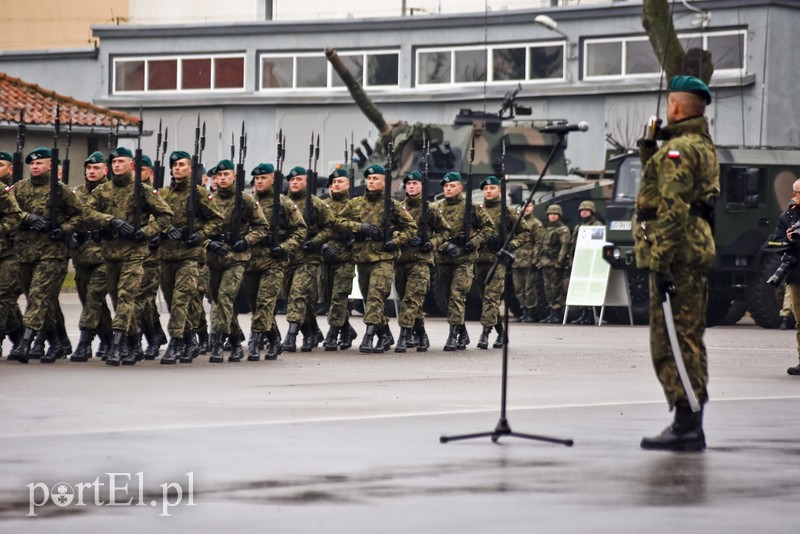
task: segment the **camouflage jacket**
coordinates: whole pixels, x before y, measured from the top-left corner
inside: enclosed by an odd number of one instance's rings
[[[21,223],[21,212],[12,192],[14,186],[2,186],[0,189],[0,260],[12,255],[13,251],[11,237]]]
[[[585,220],[581,219],[573,228],[571,235],[570,248],[566,270],[572,269],[571,268],[575,253],[578,236],[581,226],[603,226],[602,222],[596,219],[594,214]]]
[[[477,250],[485,244],[494,231],[494,225],[483,207],[473,205],[472,222],[472,228],[470,234],[470,239],[476,250],[471,253],[467,253],[452,257],[445,253],[447,241],[438,247],[437,262],[444,264],[458,264],[475,261],[478,256]],[[465,204],[463,192],[451,198],[445,198],[439,202],[438,206],[451,229],[451,236],[449,240],[460,247],[464,246],[464,226]]]
[[[272,236],[273,188],[270,188],[263,192],[255,192],[255,198],[270,225],[270,232],[255,245],[251,249],[251,258],[247,266],[247,271],[262,271],[277,263],[288,265],[289,259],[297,253],[305,239],[307,234],[307,228],[300,212],[294,203],[282,194],[279,199],[281,208],[278,219],[278,237],[279,243],[286,253],[285,257],[279,260],[272,258],[269,253],[273,245]]]
[[[103,263],[102,248],[100,244],[100,230],[90,230],[84,219],[80,228],[74,233],[77,239],[81,244],[78,247],[71,250],[72,263],[77,266],[88,266],[97,265]],[[73,189],[73,191],[80,201],[85,204],[94,189],[109,180],[104,178],[96,182],[85,181],[85,183]]]
[[[422,252],[419,247],[415,247],[408,244],[404,245],[401,249],[401,253],[397,263],[410,263],[420,261],[433,265],[434,263],[434,251],[450,238],[451,230],[449,225],[436,205],[428,201],[428,219],[426,228],[428,239],[431,243],[433,248],[430,252]],[[422,205],[420,196],[414,197],[406,196],[403,204],[414,220],[418,228],[418,233],[421,232]]]
[[[528,225],[529,235],[528,241],[515,250],[515,260],[513,264],[513,268],[528,269],[535,264],[535,260],[540,256],[541,252],[544,229],[542,223],[532,213],[524,217],[523,221]]]
[[[118,261],[134,259],[143,259],[148,255],[148,241],[169,227],[173,213],[169,206],[154,192],[143,191],[141,207],[140,227],[145,236],[145,241],[141,242],[118,237],[108,225],[114,219],[121,219],[133,225],[135,216],[134,210],[135,186],[133,176],[129,173],[125,175],[117,176],[95,188],[85,203],[84,218],[89,228],[99,230],[103,241],[102,254],[106,261]]]
[[[328,242],[335,235],[333,211],[320,199],[312,194],[311,221],[306,221],[307,231],[306,241],[312,243],[313,251],[304,251],[301,247],[292,258],[291,264],[295,265],[307,263],[320,263],[320,257],[319,250],[322,244]],[[296,193],[290,192],[289,199],[296,207],[300,211],[301,215],[305,213],[305,189]]]
[[[269,225],[260,207],[252,195],[242,193],[242,211],[239,223],[239,237],[247,242],[248,248],[241,252],[233,251],[235,226],[234,213],[236,199],[235,184],[228,188],[219,188],[213,197],[215,204],[223,217],[222,232],[215,236],[210,236],[212,240],[220,241],[228,245],[229,253],[224,257],[209,251],[206,255],[206,262],[210,269],[221,270],[242,263],[248,262],[251,257],[251,247],[260,242],[269,233]]]
[[[643,166],[642,184],[637,200],[641,216],[635,236],[637,267],[657,272],[671,272],[673,265],[692,266],[701,269],[709,268],[714,259],[715,251],[714,239],[709,222],[702,215],[702,211],[712,206],[720,192],[719,167],[715,148],[708,132],[708,123],[704,116],[685,119],[669,125],[662,130],[663,145],[656,151],[644,149],[640,150]]]
[[[499,251],[503,244],[500,240],[501,216],[501,203],[499,198],[491,200],[486,199],[483,204],[484,209],[494,225],[494,230],[486,244],[479,251],[477,263],[493,263],[497,259],[496,252]],[[528,243],[530,239],[530,230],[524,218],[517,227],[515,234],[509,243],[509,247],[512,251],[516,251],[520,247]],[[508,219],[506,223],[506,232],[509,232],[519,217],[515,210],[508,209]]]
[[[546,221],[543,226],[542,247],[541,252],[537,262],[537,266],[542,267],[554,267],[558,269],[564,269],[567,265],[570,246],[570,230],[560,219],[555,222]]]
[[[171,240],[162,234],[160,245],[161,261],[180,261],[192,259],[202,263],[205,261],[205,248],[211,236],[220,234],[223,222],[221,214],[205,188],[197,185],[198,197],[199,201],[195,211],[195,228],[200,236],[200,245],[188,246],[184,240]],[[159,190],[158,195],[169,205],[173,212],[172,227],[186,229],[188,221],[189,203],[189,178],[181,180],[175,180],[170,186]]]
[[[334,257],[322,256],[324,262],[329,263],[342,263],[352,261],[352,247],[355,237],[351,232],[336,232],[333,238],[326,243],[332,247],[335,252]],[[343,192],[333,193],[324,202],[331,210],[335,218],[342,210],[350,199],[348,190]]]
[[[369,223],[381,229],[384,229],[384,191],[367,191],[364,196],[354,198],[350,200],[336,218],[335,222],[337,230],[343,232],[351,232],[357,235],[353,247],[353,260],[358,263],[371,263],[379,261],[394,260],[399,256],[399,248],[410,241],[417,229],[416,223],[403,204],[391,198],[391,238],[378,241],[364,239],[363,235],[358,233],[362,223]],[[398,248],[394,251],[386,251],[384,247],[384,241],[392,240]]]
[[[49,232],[42,233],[31,230],[23,223],[17,231],[14,238],[14,252],[18,261],[28,263],[40,260],[66,260],[68,256],[66,240],[54,242],[50,239]],[[18,205],[21,210],[23,220],[30,214],[35,214],[50,220],[50,172],[24,180],[17,183],[12,190]],[[78,229],[83,209],[81,203],[71,190],[59,183],[58,190],[57,224],[67,235]]]

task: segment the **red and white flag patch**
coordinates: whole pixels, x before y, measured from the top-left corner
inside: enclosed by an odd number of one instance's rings
[[[676,150],[669,150],[668,153],[668,158],[673,159],[679,159],[680,157],[680,151]]]

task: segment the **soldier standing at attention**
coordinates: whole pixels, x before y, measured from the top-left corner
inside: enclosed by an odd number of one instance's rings
[[[75,280],[77,292],[82,306],[82,310],[79,322],[80,334],[79,342],[70,358],[71,361],[86,362],[92,355],[91,343],[95,335],[99,335],[103,349],[99,356],[104,357],[111,344],[112,330],[111,314],[106,303],[106,296],[108,292],[106,265],[103,257],[99,230],[90,230],[85,227],[70,234],[69,242],[72,252],[72,260],[75,271]],[[85,183],[73,189],[81,203],[86,203],[94,189],[107,182],[108,167],[103,153],[96,151],[84,160]]]
[[[223,361],[223,345],[225,336],[231,339],[231,351],[228,361],[239,362],[243,355],[239,334],[241,330],[236,316],[235,301],[240,288],[246,265],[251,256],[250,248],[267,235],[269,227],[261,209],[252,196],[236,190],[236,174],[233,161],[224,159],[217,166],[217,190],[214,197],[223,219],[223,233],[218,237],[213,235],[212,239],[220,244],[229,246],[229,252],[223,255],[218,253],[207,255],[207,263],[210,273],[210,292],[214,305],[212,311],[212,350],[210,362],[219,363]],[[237,216],[235,210],[238,193],[242,195],[241,213]]]
[[[643,449],[701,451],[706,445],[702,424],[703,406],[708,400],[707,386],[708,376],[706,351],[703,341],[708,293],[708,272],[715,256],[715,246],[710,224],[715,199],[720,194],[719,167],[715,147],[709,133],[705,110],[712,97],[705,83],[693,76],[675,76],[670,80],[667,104],[667,124],[657,137],[664,141],[659,150],[654,141],[642,139],[639,143],[643,174],[637,201],[638,206],[635,249],[637,267],[650,270],[650,344],[655,373],[663,388],[670,409],[675,409],[675,421],[658,436],[644,438],[640,443]],[[680,351],[692,389],[700,405],[699,411],[693,412],[688,401],[688,396],[679,377],[666,329],[662,304],[669,294]]]
[[[13,189],[15,198],[22,212],[23,221],[14,238],[14,250],[18,265],[19,281],[26,296],[27,304],[23,319],[24,330],[22,339],[11,354],[10,359],[15,359],[21,363],[28,363],[32,341],[39,331],[46,332],[51,345],[47,355],[41,358],[41,363],[53,363],[60,355],[60,344],[57,336],[55,307],[67,270],[67,248],[65,236],[76,230],[82,213],[81,203],[72,191],[59,182],[57,186],[58,195],[56,213],[57,227],[51,228],[50,182],[51,172],[51,153],[49,148],[41,147],[29,153],[25,160],[30,170],[30,178],[15,185]]]
[[[160,361],[163,364],[175,364],[179,357],[183,363],[191,363],[194,340],[202,307],[202,295],[198,295],[198,283],[199,271],[205,260],[205,248],[217,250],[219,243],[212,244],[209,237],[221,233],[222,216],[204,188],[196,184],[198,201],[195,212],[195,232],[187,236],[191,174],[191,157],[186,151],[173,151],[169,157],[173,183],[157,192],[173,210],[172,224],[162,237],[160,244],[160,260],[161,288],[169,310],[168,332],[170,340],[166,350]],[[191,346],[189,351],[185,351],[187,343]]]
[[[0,151],[0,196],[4,198],[1,202],[0,215],[2,219],[0,235],[0,344],[4,336],[8,336],[15,348],[21,339],[23,330],[22,323],[22,315],[17,302],[22,290],[20,286],[16,260],[13,253],[13,236],[21,221],[20,211],[13,194],[13,187],[11,183],[13,167],[13,157],[10,153]]]
[[[391,291],[393,276],[393,263],[398,255],[398,249],[411,240],[417,228],[411,216],[399,201],[390,198],[391,213],[384,213],[385,188],[392,186],[386,183],[386,171],[382,165],[373,164],[365,169],[366,188],[365,195],[350,200],[336,218],[336,230],[357,234],[353,249],[353,259],[357,264],[360,291],[364,299],[364,321],[366,329],[359,351],[363,353],[382,353],[388,350],[394,342],[385,312],[385,302]],[[385,217],[390,217],[389,235],[384,235]],[[376,334],[380,337],[373,348],[373,339]]]
[[[573,228],[571,236],[569,257],[565,272],[570,273],[574,259],[578,236],[581,227],[586,226],[603,226],[603,223],[596,218],[595,213],[595,205],[593,201],[585,200],[580,203],[579,208],[579,220]],[[581,307],[580,316],[569,323],[571,324],[580,325],[594,325],[594,315],[591,307]]]
[[[483,328],[477,347],[481,349],[487,349],[489,336],[494,328],[499,334],[492,348],[503,348],[503,325],[499,311],[500,303],[503,297],[507,266],[503,262],[499,263],[492,279],[487,285],[485,281],[492,266],[497,259],[497,253],[503,246],[501,234],[501,223],[502,212],[500,179],[494,176],[489,176],[481,182],[480,186],[484,194],[483,208],[493,223],[494,229],[486,244],[480,248],[476,266],[476,283],[483,300],[480,322]],[[530,238],[530,230],[523,219],[517,227],[516,233],[509,242],[506,250],[513,252],[528,242]],[[505,232],[509,233],[519,215],[508,209],[508,216],[505,222]]]
[[[322,347],[327,351],[345,350],[350,348],[357,334],[349,322],[348,299],[352,291],[355,266],[352,257],[353,234],[349,232],[339,232],[321,247],[322,262],[321,267],[327,299],[322,299],[329,302],[328,317],[329,329]],[[350,181],[348,171],[343,168],[339,168],[329,175],[327,185],[331,195],[324,201],[335,217],[339,214],[349,200]]]
[[[565,297],[563,285],[568,258],[570,243],[570,233],[568,228],[562,221],[563,212],[561,206],[551,203],[546,212],[548,221],[544,223],[543,242],[540,256],[538,263],[541,269],[544,285],[545,295],[550,312],[547,318],[543,319],[541,323],[561,324]]]
[[[258,361],[260,357],[260,350],[265,341],[269,343],[266,359],[275,360],[282,351],[280,335],[275,320],[275,307],[289,264],[289,258],[296,254],[306,237],[307,229],[300,212],[293,202],[274,189],[275,169],[271,163],[260,163],[250,172],[253,177],[255,198],[270,225],[270,233],[251,248],[251,258],[247,265],[244,280],[249,305],[252,312],[251,333],[248,361]],[[277,215],[273,213],[275,194],[279,195],[280,206]],[[273,242],[273,237],[276,233],[273,224],[277,224],[277,242]]]
[[[397,295],[401,302],[398,320],[401,330],[394,352],[405,352],[412,344],[420,352],[426,352],[430,345],[424,323],[423,303],[430,286],[431,270],[434,264],[434,255],[433,250],[445,243],[450,236],[450,228],[438,208],[422,197],[422,175],[417,171],[412,171],[403,178],[406,195],[403,205],[414,220],[419,231],[407,244],[401,247],[401,254],[395,264],[395,284]],[[422,202],[427,202],[428,218],[425,222],[427,232],[423,239],[422,233]]]
[[[441,181],[444,192],[444,198],[438,205],[451,230],[452,238],[437,249],[438,281],[440,288],[449,296],[447,313],[450,331],[444,347],[444,351],[464,350],[470,341],[465,325],[465,306],[467,295],[474,278],[474,265],[477,258],[477,250],[486,243],[494,230],[491,220],[482,207],[473,207],[471,217],[470,239],[465,241],[465,202],[461,174],[452,170],[445,174]],[[469,190],[466,194],[473,194]]]
[[[516,322],[526,322],[531,323],[538,322],[535,312],[538,301],[538,286],[539,276],[537,264],[541,251],[544,229],[542,223],[533,214],[535,202],[531,201],[526,207],[522,220],[527,224],[530,231],[530,239],[515,251],[515,260],[512,266],[512,277],[515,294],[518,300],[521,309]]]

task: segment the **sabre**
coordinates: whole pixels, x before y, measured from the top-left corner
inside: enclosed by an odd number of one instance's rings
[[[665,293],[662,302],[662,308],[671,349],[676,365],[677,371],[686,394],[691,410],[695,413],[700,412],[700,405],[696,397],[693,389],[681,354],[674,323],[670,297],[669,293]]]

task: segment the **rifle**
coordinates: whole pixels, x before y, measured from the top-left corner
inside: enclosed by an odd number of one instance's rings
[[[72,127],[71,116],[67,127],[68,128],[66,136],[65,153],[65,157],[62,166],[62,176],[61,180],[63,184],[68,185],[69,181],[70,165],[69,154],[69,150],[71,145],[72,137]]]
[[[506,242],[506,231],[508,223],[507,189],[505,169],[506,148],[505,139],[502,140],[502,150],[500,164],[501,174],[500,178],[501,184],[501,208],[499,236],[499,240],[502,247]]]
[[[142,174],[142,158],[141,139],[143,132],[143,123],[142,110],[140,106],[140,113],[138,129],[137,144],[135,152],[134,193],[134,211],[133,226],[135,231],[140,231],[142,220],[142,205],[143,197]]]
[[[430,156],[430,141],[427,136],[427,132],[423,132],[423,147],[424,155],[423,176],[421,194],[421,200],[419,234],[421,242],[424,245],[428,240],[428,222],[429,214],[427,197],[428,193],[429,162]]]
[[[58,164],[59,160],[58,149],[58,139],[60,131],[60,104],[57,104],[55,115],[54,138],[54,145],[51,154],[50,184],[49,197],[49,214],[50,230],[55,230],[58,226],[57,214],[59,190],[58,173]]]
[[[110,126],[109,127],[107,142],[108,150],[111,151],[118,147],[118,139],[119,123],[117,122],[115,123],[116,129],[116,133],[114,130],[114,125]]]
[[[472,225],[472,169],[475,151],[475,139],[473,133],[469,154],[469,163],[466,192],[465,197],[465,207],[463,232],[464,236],[464,246],[466,246],[470,239],[470,233]]]
[[[23,176],[23,161],[22,154],[25,144],[25,136],[26,126],[24,120],[24,108],[20,110],[20,116],[17,129],[16,150],[13,157],[12,184],[15,184],[21,180]]]
[[[279,133],[276,151],[276,165],[273,182],[273,199],[271,218],[271,247],[277,247],[280,243],[280,237],[279,232],[281,204],[280,203],[280,195],[282,183],[282,170],[283,158],[285,151],[282,128]]]
[[[383,233],[385,242],[391,241],[392,237],[391,232],[392,207],[391,198],[392,168],[394,157],[394,149],[391,141],[387,143],[386,149],[388,158],[385,177],[384,200],[384,210]]]
[[[192,156],[192,167],[190,175],[188,211],[187,216],[186,238],[191,237],[195,232],[195,220],[197,207],[199,203],[197,188],[197,184],[199,181],[201,150],[201,140],[200,115],[198,114],[195,131],[194,152]]]
[[[317,166],[319,158],[320,152],[320,137],[317,133],[316,144],[314,150],[314,154],[313,169],[309,170],[307,177],[307,187],[311,192],[312,195],[316,193],[318,183],[318,179]]]
[[[239,157],[236,168],[236,181],[235,185],[236,189],[235,194],[234,208],[232,218],[233,225],[231,239],[231,244],[235,244],[240,240],[241,236],[242,211],[243,207],[243,191],[245,183],[244,161],[245,149],[245,125],[243,120],[242,125],[242,129],[239,142]],[[232,158],[234,148],[232,144],[231,149]]]
[[[160,156],[161,152],[160,151],[162,143],[162,121],[160,118],[155,148],[155,154],[156,158],[154,165],[153,187],[157,190],[163,186],[163,174],[164,170],[162,166],[162,159]]]
[[[305,199],[304,210],[304,218],[309,230],[309,235],[311,232],[312,201],[311,175],[312,171],[311,167],[314,153],[314,147],[313,143],[314,139],[314,134],[312,130],[311,137],[311,141],[309,147],[309,158],[307,172],[307,179]]]
[[[353,198],[354,194],[354,169],[353,160],[354,152],[353,154],[354,147],[353,134],[351,130],[350,150],[348,155],[347,145],[347,141],[345,137],[345,164],[349,164],[348,170],[349,188],[348,195],[349,193],[349,198]]]

